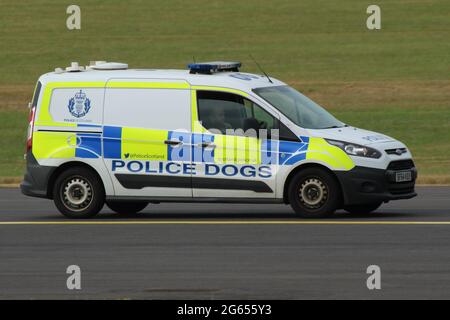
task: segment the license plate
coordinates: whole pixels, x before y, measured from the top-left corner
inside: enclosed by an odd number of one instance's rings
[[[402,171],[400,172],[396,172],[395,179],[396,182],[404,182],[411,181],[412,179],[412,175],[411,171]]]

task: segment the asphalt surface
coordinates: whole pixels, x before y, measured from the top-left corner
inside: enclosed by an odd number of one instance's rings
[[[296,219],[288,205],[168,204],[149,205],[143,213],[130,217],[117,216],[106,209],[95,219],[81,222],[66,219],[58,213],[51,201],[24,197],[18,189],[0,189],[0,299],[189,299],[391,299],[450,299],[450,187],[418,187],[418,198],[393,202],[382,206],[375,214],[351,216],[342,212],[326,220],[315,221]],[[81,269],[81,290],[68,290],[66,268],[70,265],[78,265]],[[378,265],[381,269],[381,290],[368,290],[366,268],[370,265]]]

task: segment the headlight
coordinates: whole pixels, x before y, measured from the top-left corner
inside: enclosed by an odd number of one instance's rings
[[[357,156],[372,158],[380,158],[381,154],[378,150],[368,147],[352,143],[349,143],[341,141],[326,139],[325,140],[330,144],[336,146],[340,148],[345,152],[350,155]]]

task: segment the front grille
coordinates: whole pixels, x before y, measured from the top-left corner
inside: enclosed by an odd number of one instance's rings
[[[394,149],[386,149],[385,152],[390,155],[398,155],[398,156],[402,155],[402,154],[407,152],[407,149],[405,148],[396,148]]]
[[[417,174],[414,163],[411,159],[406,160],[399,160],[390,162],[387,169],[388,170],[387,174],[388,180],[388,189],[391,194],[396,195],[409,194],[414,192],[415,181]],[[413,180],[406,182],[395,182],[395,177],[396,171],[400,171],[403,170],[412,170],[412,176]]]
[[[414,162],[410,159],[408,160],[402,160],[394,161],[390,162],[387,168],[387,170],[406,170],[411,169],[415,167]]]

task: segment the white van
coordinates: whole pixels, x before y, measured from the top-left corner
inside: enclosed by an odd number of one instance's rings
[[[40,77],[31,103],[26,158],[28,168],[20,188],[25,195],[53,199],[60,212],[70,218],[86,218],[96,215],[105,204],[115,212],[129,214],[143,210],[149,203],[184,202],[289,203],[299,216],[311,218],[326,217],[339,208],[354,213],[369,213],[386,201],[416,197],[414,189],[417,172],[409,151],[404,144],[388,136],[352,127],[339,121],[317,104],[286,84],[269,76],[239,72],[240,62],[192,63],[187,70],[128,69],[127,64],[95,62],[84,68],[75,63],[65,70],[57,69]]]

